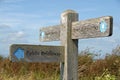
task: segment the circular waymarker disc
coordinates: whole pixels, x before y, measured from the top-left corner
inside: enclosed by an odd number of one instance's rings
[[[40,35],[41,39],[43,39],[45,35],[45,32],[41,32]]]
[[[105,21],[101,21],[100,24],[100,32],[104,32],[102,33],[106,32],[108,26],[106,22]]]

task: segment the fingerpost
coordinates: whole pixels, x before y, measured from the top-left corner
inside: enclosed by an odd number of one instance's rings
[[[40,30],[40,41],[61,41],[61,45],[59,46],[51,46],[39,45],[35,45],[17,44],[17,45],[15,44],[10,47],[10,57],[13,62],[17,61],[36,62],[60,62],[60,80],[78,80],[78,43],[78,39],[91,38],[103,37],[107,37],[112,35],[113,27],[113,20],[112,16],[105,16],[97,18],[90,19],[81,21],[78,21],[79,16],[78,13],[72,10],[65,10],[61,15],[61,23],[58,25],[51,26],[42,28]]]

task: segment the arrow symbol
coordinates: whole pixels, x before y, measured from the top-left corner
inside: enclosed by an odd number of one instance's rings
[[[24,58],[24,50],[20,48],[19,48],[14,52],[14,56],[19,60],[23,58]]]

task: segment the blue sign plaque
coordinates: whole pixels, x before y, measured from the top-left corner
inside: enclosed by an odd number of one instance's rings
[[[14,56],[19,60],[23,58],[24,58],[24,50],[20,48],[19,48],[14,52]]]
[[[104,32],[102,33],[106,32],[108,24],[107,26],[107,23],[105,21],[101,21],[100,24],[100,32]]]

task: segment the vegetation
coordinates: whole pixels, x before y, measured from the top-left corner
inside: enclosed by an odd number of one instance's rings
[[[91,54],[89,51],[89,50],[82,51],[78,58],[79,65],[78,70],[79,76],[79,80],[120,80],[120,48],[119,46],[112,51],[112,54],[108,55],[106,55],[104,59],[100,59],[94,60],[95,55]],[[60,71],[59,68],[59,63],[31,63],[21,62],[17,63],[9,61],[9,59],[7,58],[3,58],[1,55],[0,57],[0,80],[59,80]]]

